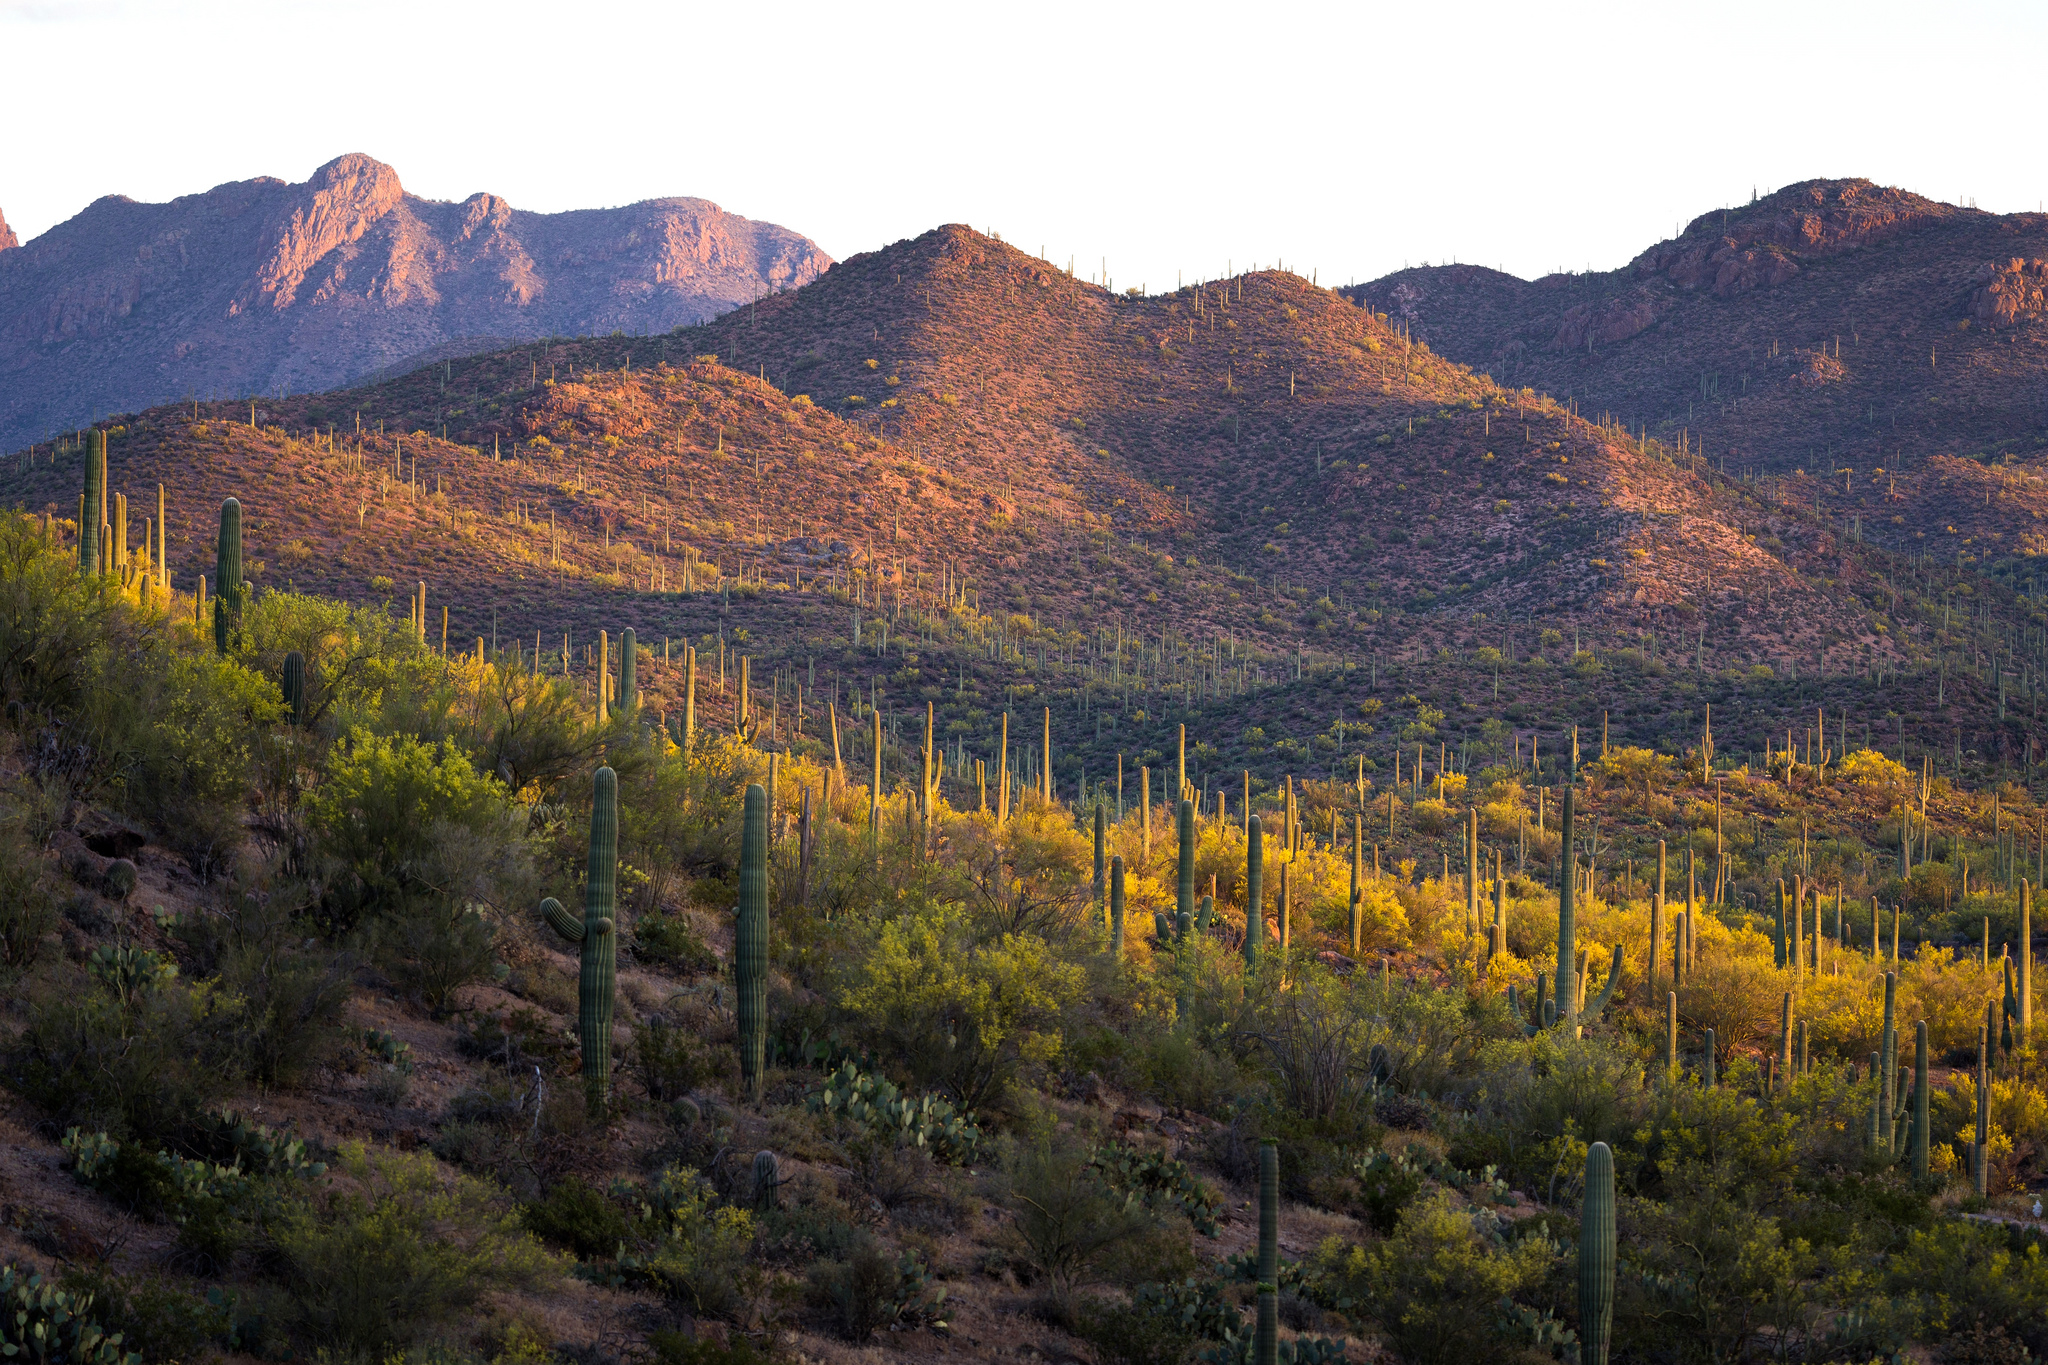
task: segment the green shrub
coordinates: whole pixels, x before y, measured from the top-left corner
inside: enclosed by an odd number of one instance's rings
[[[1135,1201],[1116,1192],[1084,1151],[1054,1148],[1044,1143],[1016,1151],[1003,1173],[1002,1189],[1015,1218],[1008,1229],[1011,1242],[1036,1271],[1063,1315],[1070,1312],[1074,1291],[1105,1276],[1113,1256],[1144,1235],[1152,1221]]]
[[[241,1003],[209,983],[192,984],[173,976],[131,997],[126,1005],[110,986],[56,991],[36,997],[29,1004],[28,1024],[7,1055],[7,1084],[40,1107],[58,1129],[77,1127],[122,1137],[146,1133],[160,1141],[177,1139],[226,1093],[239,1077],[234,1031]]]
[[[682,1098],[711,1079],[716,1074],[712,1064],[692,1033],[669,1025],[660,1015],[635,1024],[630,1057],[633,1069],[650,1099],[662,1104]]]
[[[892,1260],[872,1237],[860,1237],[845,1260],[815,1265],[808,1279],[813,1300],[833,1311],[841,1334],[855,1344],[865,1343],[882,1328],[945,1325],[941,1315],[945,1289],[936,1285],[913,1251]]]
[[[601,1193],[577,1177],[571,1177],[555,1184],[543,1199],[525,1205],[522,1215],[527,1229],[543,1239],[563,1247],[585,1260],[615,1256],[630,1230],[624,1213]]]
[[[45,937],[55,929],[58,919],[57,904],[41,857],[26,835],[12,823],[0,828],[0,968],[18,972],[32,965],[40,954]]]
[[[647,964],[671,968],[693,975],[715,972],[720,961],[697,932],[687,916],[679,913],[652,913],[640,917],[634,928],[633,950],[637,959]]]
[[[711,1338],[695,1338],[674,1330],[658,1330],[650,1334],[648,1341],[656,1365],[772,1365],[776,1358],[765,1352],[748,1337],[732,1332],[723,1344]]]
[[[705,1316],[733,1317],[745,1307],[748,1294],[759,1278],[744,1265],[755,1234],[750,1212],[718,1202],[713,1189],[690,1168],[669,1168],[634,1192],[635,1210],[629,1220],[630,1234],[611,1274],[626,1283],[643,1284]]]
[[[1333,1288],[1362,1306],[1403,1360],[1422,1365],[1446,1365],[1501,1357],[1514,1349],[1519,1324],[1502,1309],[1518,1293],[1542,1284],[1566,1253],[1546,1237],[1506,1238],[1492,1214],[1459,1209],[1447,1195],[1440,1193],[1405,1210],[1393,1234],[1376,1245],[1344,1247],[1333,1239],[1317,1252],[1316,1268]]]
[[[536,1286],[556,1274],[559,1263],[519,1225],[518,1215],[494,1189],[469,1176],[444,1177],[431,1157],[421,1154],[374,1153],[356,1145],[342,1150],[335,1180],[311,1200],[288,1207],[273,1224],[273,1245],[300,1332],[345,1351],[369,1353],[404,1347],[426,1329],[450,1319],[494,1291]]]

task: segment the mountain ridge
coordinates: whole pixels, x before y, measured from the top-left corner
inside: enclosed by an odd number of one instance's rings
[[[109,195],[0,259],[0,374],[9,378],[0,402],[0,445],[38,441],[109,411],[134,410],[179,397],[326,390],[471,337],[519,339],[560,334],[664,331],[816,277],[831,259],[796,232],[733,215],[706,200],[675,196],[609,209],[532,214],[484,192],[454,204],[408,195],[394,169],[357,152],[328,162],[300,185],[262,176],[154,205]]]
[[[1538,388],[1617,418],[1630,429],[1697,448],[1733,467],[1785,474],[1830,460],[1867,472],[1907,457],[2038,450],[2048,413],[2048,214],[1993,214],[1854,179],[1803,181],[1744,206],[1699,215],[1674,238],[1650,245],[1619,270],[1525,280],[1475,266],[1414,267],[1344,291],[1454,358],[1485,370],[1506,385]]]

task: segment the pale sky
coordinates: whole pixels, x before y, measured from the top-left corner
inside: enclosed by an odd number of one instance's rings
[[[805,233],[839,259],[960,220],[1079,271],[1150,289],[1275,261],[1337,284],[1428,261],[1477,261],[1522,275],[1620,265],[1684,219],[1803,178],[1860,176],[2000,212],[2039,207],[2048,187],[2032,142],[2043,121],[2032,75],[2048,52],[2048,4],[1807,4],[1744,8],[1649,4],[809,5],[380,1],[328,4],[226,0],[0,0],[0,82],[8,131],[0,147],[0,210],[25,241],[107,193],[155,201],[262,174],[299,181],[331,157],[358,150],[393,165],[411,193],[447,200],[491,190],[523,209],[552,211],[687,194]]]

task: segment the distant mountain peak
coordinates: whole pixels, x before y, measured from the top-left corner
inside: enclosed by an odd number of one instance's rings
[[[13,448],[102,415],[185,397],[224,397],[322,390],[417,363],[534,337],[666,332],[816,279],[832,259],[795,231],[739,217],[702,198],[668,197],[612,208],[533,214],[485,191],[454,204],[408,194],[395,168],[354,151],[325,163],[300,183],[259,176],[155,205],[107,195],[0,260],[0,367],[10,378],[0,397],[0,448]],[[0,223],[0,247],[18,245]]]
[[[0,213],[0,252],[20,245],[18,237],[7,224],[3,213]]]

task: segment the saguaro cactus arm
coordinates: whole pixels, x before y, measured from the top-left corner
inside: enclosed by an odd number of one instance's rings
[[[566,941],[581,944],[585,937],[585,929],[582,922],[569,914],[557,899],[549,897],[543,900],[540,907],[542,915],[551,928]]]

